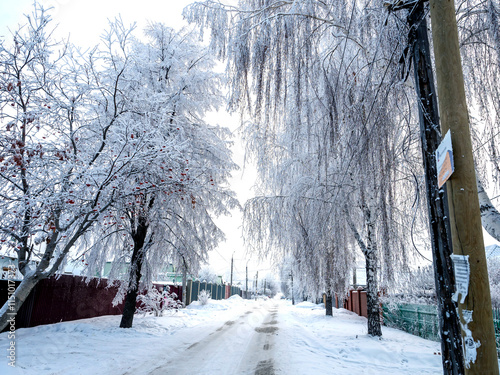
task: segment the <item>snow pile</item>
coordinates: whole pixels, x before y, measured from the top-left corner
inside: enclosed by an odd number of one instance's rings
[[[295,305],[295,308],[299,308],[314,309],[322,309],[324,308],[322,304],[315,304],[310,302],[304,301]]]
[[[224,300],[217,300],[209,299],[204,306],[200,301],[193,301],[189,306],[188,304],[187,309],[204,310],[225,310],[232,309],[236,307],[240,307],[245,305],[247,300],[242,299],[239,295],[234,295]]]

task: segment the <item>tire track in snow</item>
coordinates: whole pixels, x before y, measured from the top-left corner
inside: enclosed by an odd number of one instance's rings
[[[234,374],[243,375],[275,375],[273,352],[273,339],[278,330],[277,307],[271,300],[264,303],[258,308],[245,312],[238,317],[228,321],[200,339],[196,341],[195,326],[191,330],[192,340],[176,348],[172,348],[164,354],[169,357],[158,361],[158,357],[154,358],[157,364],[148,369],[142,367],[129,372],[126,374],[171,375],[230,375]]]

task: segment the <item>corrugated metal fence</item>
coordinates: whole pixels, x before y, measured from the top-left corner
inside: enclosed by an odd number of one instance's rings
[[[239,287],[231,287],[228,285],[223,285],[204,282],[188,280],[187,284],[186,303],[188,305],[192,302],[198,300],[198,295],[202,290],[206,290],[211,293],[211,298],[215,300],[220,300],[228,298],[233,295],[241,295],[241,291]]]
[[[337,309],[342,307],[355,313],[361,316],[367,317],[367,293],[363,290],[360,289],[356,290],[349,290],[346,298],[341,298],[336,293],[334,302]]]
[[[107,280],[92,279],[88,282],[83,277],[66,275],[41,280],[30,293],[26,301],[22,306],[16,317],[16,328],[24,328],[44,324],[88,318],[104,315],[121,315],[123,304],[112,307],[112,301],[117,292],[117,286],[108,286]],[[3,305],[7,299],[8,280],[0,280],[0,304]],[[21,283],[17,281],[15,287]]]
[[[118,286],[109,286],[106,279],[92,279],[88,280],[80,276],[66,275],[59,276],[41,280],[31,292],[16,317],[16,328],[23,328],[66,321],[89,318],[106,315],[118,315],[122,313],[123,303],[116,306],[111,305],[113,300],[117,293]],[[210,291],[213,299],[224,299],[235,294],[240,294],[240,288],[236,287],[231,288],[225,285],[210,284],[190,281],[187,288],[188,294],[187,304],[197,300],[199,291],[205,289]],[[0,307],[6,302],[8,294],[8,280],[0,280]],[[177,299],[182,299],[182,287],[169,285],[170,291],[177,294]],[[155,283],[156,287],[161,290],[165,284]],[[21,283],[17,280],[16,287]]]

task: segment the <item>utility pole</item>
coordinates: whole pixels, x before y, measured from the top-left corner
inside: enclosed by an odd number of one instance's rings
[[[258,293],[258,270],[256,273],[256,296]]]
[[[293,288],[293,272],[292,270],[290,274],[291,280],[291,285],[292,301],[292,305],[295,305],[294,295]]]
[[[267,283],[267,279],[265,279],[264,282],[264,295],[266,295]]]
[[[355,267],[353,267],[353,287],[356,291],[357,287],[357,268]]]
[[[245,298],[248,299],[248,262],[247,260],[246,271],[246,291]]]
[[[183,255],[182,257],[183,261],[183,266],[182,285],[182,302],[184,306],[186,306],[186,302],[187,286],[187,264],[185,259]]]
[[[233,263],[234,251],[231,259],[231,275],[230,282],[231,292],[232,292],[233,276]]]
[[[479,206],[466,100],[460,53],[454,1],[446,0],[430,0],[430,8],[440,115],[442,134],[450,130],[454,156],[455,171],[446,184],[449,194],[448,199],[453,250],[455,257],[460,257],[466,264],[465,268],[468,280],[463,281],[465,290],[458,305],[464,348],[465,374],[497,375],[499,372],[497,359],[490,293]]]
[[[452,249],[446,186],[441,189],[438,188],[436,159],[435,153],[441,141],[437,98],[437,94],[435,90],[424,5],[424,0],[392,3],[388,5],[389,11],[397,11],[403,9],[409,9],[407,18],[409,26],[408,51],[410,55],[409,64],[413,63],[415,86],[418,101],[422,155],[423,159],[432,250],[439,323],[441,338],[442,361],[444,374],[451,375],[464,375],[464,366],[461,331],[456,303],[451,299],[455,288],[455,281],[451,257]]]

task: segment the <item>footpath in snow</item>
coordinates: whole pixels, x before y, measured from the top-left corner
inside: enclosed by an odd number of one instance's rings
[[[326,317],[323,306],[305,302],[292,306],[289,300],[244,300],[236,295],[225,301],[210,301],[205,307],[195,303],[187,308],[163,317],[139,316],[134,317],[134,327],[130,329],[119,329],[120,316],[108,316],[16,330],[16,368],[9,367],[7,355],[9,344],[7,333],[0,334],[0,348],[5,355],[0,360],[0,375],[95,375],[225,375],[263,375],[382,374],[442,374],[439,343],[422,339],[394,329],[383,327],[383,337],[379,339],[367,336],[366,319],[343,309],[334,309],[334,317]]]

